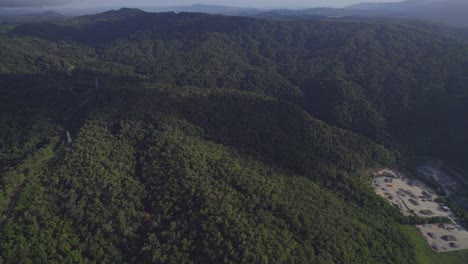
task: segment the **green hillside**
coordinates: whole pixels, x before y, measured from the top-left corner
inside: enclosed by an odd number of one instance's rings
[[[182,13],[152,14],[129,8],[55,23],[20,24],[0,37],[0,263],[371,263],[424,263],[428,248],[423,246],[415,230],[404,225],[410,221],[372,192],[366,170],[392,164],[413,154],[433,155],[463,167],[468,126],[463,114],[467,109],[463,103],[467,93],[468,47],[457,41],[415,26],[383,22],[318,21],[281,21]],[[436,254],[439,259],[461,264],[467,256],[466,250],[455,254]]]
[[[347,174],[365,167],[392,161],[390,154],[381,147],[362,137],[327,125],[313,118],[296,106],[270,98],[242,92],[170,87],[157,87],[117,81],[118,77],[99,76],[101,87],[79,98],[68,87],[77,84],[74,76],[29,76],[29,82],[10,85],[8,99],[28,102],[28,107],[14,106],[3,112],[4,126],[12,128],[2,136],[8,143],[1,152],[7,154],[3,161],[12,163],[2,174],[4,198],[12,197],[11,202],[2,207],[3,217],[1,242],[3,261],[11,262],[20,257],[38,262],[67,261],[150,261],[187,262],[223,261],[232,262],[314,260],[319,262],[342,261],[355,258],[374,260],[385,254],[391,244],[399,252],[393,261],[411,259],[411,252],[398,249],[399,243],[406,243],[403,236],[399,235],[395,210],[376,200],[360,187],[360,180]],[[65,144],[65,130],[73,123],[72,144]],[[372,244],[365,248],[360,244],[371,236],[385,245]],[[81,81],[92,77],[87,73],[77,74]],[[37,151],[30,150],[23,145],[25,138]],[[375,209],[377,216],[368,212],[362,206]],[[47,79],[56,81],[56,87],[49,87]],[[380,225],[389,226],[387,231],[379,229]],[[386,219],[376,225],[375,219]],[[36,122],[37,114],[44,119]]]
[[[130,8],[96,15],[86,16],[60,23],[39,23],[20,26],[10,32],[10,37],[5,40],[24,53],[25,45],[34,45],[35,53],[46,47],[49,56],[39,58],[39,63],[30,63],[26,66],[16,64],[15,72],[29,68],[37,73],[40,64],[47,64],[55,70],[85,67],[115,74],[134,74],[158,83],[214,88],[225,88],[243,90],[288,100],[301,106],[314,116],[330,124],[359,133],[387,146],[398,145],[410,154],[430,154],[464,167],[465,163],[459,157],[467,154],[462,136],[468,125],[461,115],[453,115],[455,111],[467,112],[463,104],[467,93],[468,49],[466,44],[448,38],[440,32],[431,32],[431,26],[385,22],[311,21],[281,21],[184,13],[147,13]],[[446,131],[462,131],[453,137]],[[5,47],[6,59],[12,55]],[[433,124],[438,122],[444,123],[434,129]],[[448,115],[452,120],[443,120]],[[453,141],[445,143],[448,137]],[[22,56],[32,60],[27,54]]]

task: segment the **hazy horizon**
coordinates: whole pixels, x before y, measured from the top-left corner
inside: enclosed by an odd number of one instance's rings
[[[197,4],[214,5],[219,5],[237,7],[268,8],[297,8],[320,7],[342,7],[363,2],[400,2],[403,0],[291,0],[287,2],[280,0],[259,0],[255,1],[243,0],[239,0],[234,2],[226,0],[176,0],[172,1],[158,0],[78,0],[0,0],[0,8],[77,8],[98,7],[109,6],[136,7],[140,6],[144,7],[153,6],[180,6]]]

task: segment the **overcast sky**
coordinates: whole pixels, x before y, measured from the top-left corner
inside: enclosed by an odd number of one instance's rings
[[[132,7],[139,6],[164,6],[187,5],[198,3],[203,4],[251,7],[276,8],[288,8],[328,6],[333,7],[340,7],[361,2],[397,2],[403,0],[235,0],[233,1],[225,0],[147,0],[0,0],[0,7],[27,7],[50,6],[62,6],[66,7],[77,6],[83,7],[84,6],[128,6]]]

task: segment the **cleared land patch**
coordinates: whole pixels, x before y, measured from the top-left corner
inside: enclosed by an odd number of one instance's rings
[[[438,197],[432,188],[420,181],[415,179],[408,179],[402,174],[392,170],[386,169],[376,173],[377,178],[374,179],[372,183],[374,189],[377,194],[387,199],[390,203],[399,208],[404,215],[414,215],[422,218],[429,217],[445,217],[451,220],[453,224],[435,224],[421,225],[417,226],[433,250],[441,252],[468,249],[468,231],[463,227],[450,209],[444,204],[436,202]]]
[[[437,251],[453,251],[457,250],[468,249],[468,232],[457,225],[449,224],[429,224],[427,225],[421,225],[417,226],[421,231],[425,238],[433,249]]]

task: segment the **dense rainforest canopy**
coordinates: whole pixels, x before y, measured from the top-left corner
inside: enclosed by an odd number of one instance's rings
[[[403,224],[420,220],[401,217],[398,211],[372,193],[365,170],[395,163],[413,155],[437,156],[462,170],[466,170],[468,119],[468,45],[414,24],[371,21],[296,20],[286,21],[186,13],[147,13],[130,8],[60,22],[23,24],[0,31],[0,263],[100,263],[104,262],[159,263],[421,263],[422,238],[414,238],[417,231]],[[467,256],[464,252],[446,257],[457,264]]]

